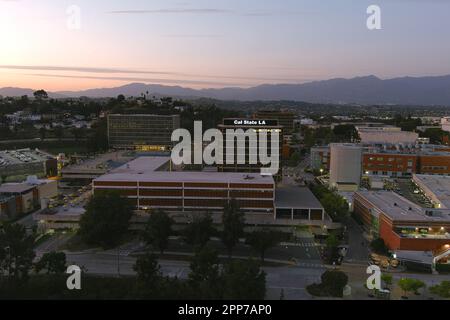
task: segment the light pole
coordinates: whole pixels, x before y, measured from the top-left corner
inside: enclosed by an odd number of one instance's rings
[[[118,248],[117,251],[117,272],[119,278],[120,276],[120,248]]]
[[[8,277],[10,277],[11,271],[11,261],[10,252],[11,250],[10,246],[6,246],[5,249],[6,255],[8,266]]]

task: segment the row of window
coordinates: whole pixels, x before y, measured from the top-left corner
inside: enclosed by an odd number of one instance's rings
[[[389,161],[387,162],[392,162],[396,161],[398,162],[402,162],[405,160],[402,158],[393,158],[391,157],[387,159]],[[383,157],[369,157],[369,160],[372,161],[383,161],[386,159]],[[408,159],[408,163],[409,163],[413,164],[411,163],[415,160],[411,159]]]

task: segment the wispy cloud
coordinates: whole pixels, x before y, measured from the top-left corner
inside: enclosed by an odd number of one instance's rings
[[[163,35],[163,37],[174,38],[222,38],[223,36],[224,35],[216,34],[170,34],[166,35]]]
[[[175,8],[171,9],[163,9],[147,10],[143,9],[131,10],[116,10],[106,12],[112,14],[217,14],[232,13],[235,11],[225,9],[207,8],[202,8],[192,9],[186,8],[180,9]]]
[[[242,16],[251,17],[259,17],[278,16],[295,16],[308,14],[312,14],[312,12],[291,11],[247,11],[249,12],[245,12],[241,13]]]
[[[73,72],[96,73],[123,74],[163,74],[167,75],[174,74],[176,73],[157,71],[145,71],[126,69],[105,68],[87,67],[80,67],[58,66],[42,66],[20,65],[0,65],[0,69],[23,70],[51,71],[69,71]]]
[[[259,82],[263,81],[294,82],[298,80],[298,78],[277,77],[253,76],[235,76],[223,74],[214,75],[177,72],[164,71],[142,70],[136,70],[125,68],[124,69],[92,67],[54,66],[8,65],[0,65],[0,69],[13,70],[44,71],[71,72],[94,74],[126,75],[149,75],[174,76],[190,78],[207,79],[219,79],[236,81],[255,81]],[[140,81],[133,79],[140,79],[141,78],[113,76],[111,80],[131,79],[131,81]],[[200,82],[211,83],[211,81],[199,80]],[[60,74],[61,77],[66,76],[65,74]],[[71,77],[75,77],[75,75],[68,75]]]
[[[260,17],[275,16],[279,15],[284,16],[292,16],[308,14],[312,12],[292,11],[261,11],[263,10],[255,11],[238,11],[229,9],[209,8],[164,8],[160,9],[139,9],[117,10],[107,11],[108,14],[231,14],[250,17]]]
[[[147,78],[133,77],[103,76],[105,77],[99,76],[77,75],[44,74],[35,73],[33,74],[27,74],[28,76],[43,77],[61,78],[82,79],[90,79],[110,81],[115,81],[138,82],[151,83],[174,84],[180,84],[216,86],[228,86],[233,85],[244,86],[248,84],[239,84],[227,82],[208,81],[200,80],[171,79],[157,78]]]

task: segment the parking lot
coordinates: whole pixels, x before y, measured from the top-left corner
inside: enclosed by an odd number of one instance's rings
[[[431,202],[421,191],[412,181],[411,179],[399,179],[398,178],[397,183],[398,188],[397,188],[396,192],[407,199],[419,205],[425,207],[429,208],[433,207]]]
[[[60,189],[61,193],[56,197],[50,200],[48,205],[49,209],[61,207],[65,208],[72,207],[82,207],[90,196],[92,191],[91,190],[91,185],[87,185],[77,189]]]

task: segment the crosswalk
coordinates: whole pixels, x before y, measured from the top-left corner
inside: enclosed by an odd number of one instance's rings
[[[294,247],[320,247],[323,245],[315,243],[311,242],[307,242],[293,243],[289,243],[283,242],[285,243],[280,243],[281,246]]]
[[[301,262],[300,262],[298,262],[297,261],[296,266],[305,268],[318,269],[325,268],[325,265],[320,263]]]
[[[310,268],[314,269],[325,268],[325,265],[321,264],[305,263],[300,263],[296,265],[302,267],[306,268]]]

